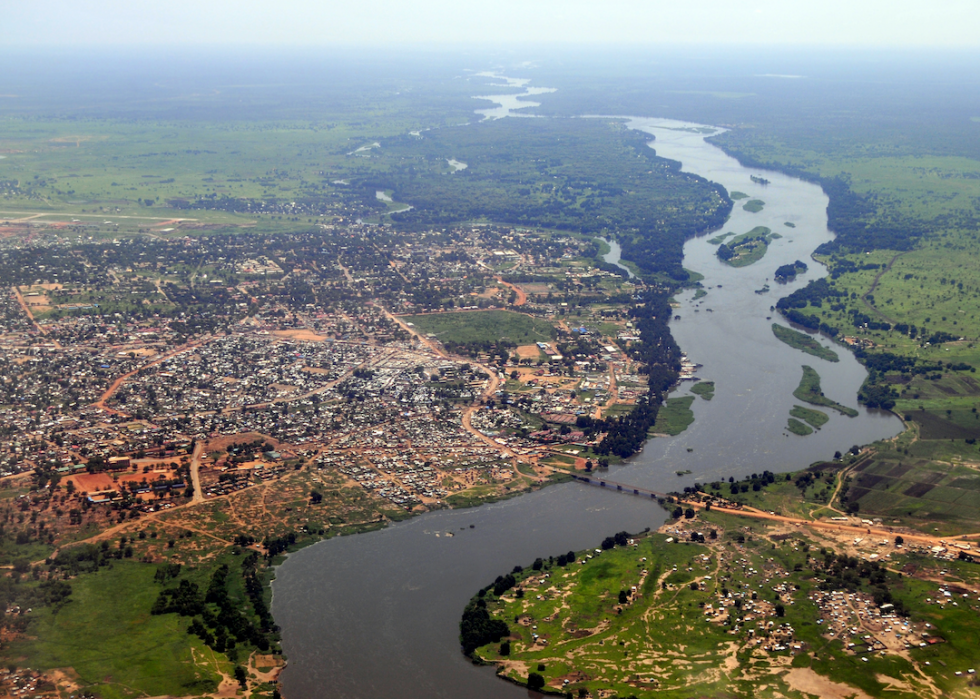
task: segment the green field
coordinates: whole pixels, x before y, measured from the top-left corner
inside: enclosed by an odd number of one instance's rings
[[[465,345],[492,343],[502,340],[519,345],[526,345],[538,342],[551,342],[557,334],[554,327],[546,321],[510,311],[486,311],[470,312],[462,312],[407,316],[402,316],[403,320],[414,325],[417,330],[425,334],[431,334],[444,343],[455,343]]]
[[[832,350],[823,346],[810,336],[804,333],[773,323],[772,330],[777,339],[794,348],[802,351],[806,353],[831,362],[839,362],[839,356]]]
[[[650,430],[653,433],[668,434],[673,436],[682,433],[694,422],[694,415],[690,408],[695,399],[692,395],[678,398],[668,398],[664,405],[659,410],[655,424]]]
[[[712,381],[701,381],[694,384],[691,388],[691,392],[705,400],[709,401],[714,397],[715,383]]]
[[[72,667],[77,673],[83,688],[107,699],[165,695],[180,696],[215,691],[220,676],[193,662],[192,652],[231,673],[232,664],[222,655],[214,654],[197,639],[187,633],[188,619],[173,614],[151,615],[150,610],[161,589],[154,581],[155,566],[135,562],[121,561],[96,573],[81,576],[72,583],[72,595],[61,609],[45,608],[38,612],[31,628],[31,637],[3,650],[7,659],[24,655],[30,658],[30,666],[37,669]]]
[[[860,463],[851,475],[843,496],[847,502],[858,506],[862,514],[900,519],[924,530],[945,535],[953,535],[976,530],[980,523],[980,475],[963,459],[972,459],[976,448],[946,439],[933,441],[905,439],[897,443],[878,443],[873,457]]]
[[[858,414],[857,410],[842,405],[824,396],[820,386],[820,378],[818,373],[811,367],[804,365],[802,378],[798,387],[794,391],[793,395],[800,400],[815,405],[829,408],[849,417],[856,417]]]

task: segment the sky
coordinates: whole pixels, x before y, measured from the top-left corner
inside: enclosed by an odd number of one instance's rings
[[[405,45],[443,46],[548,43],[604,45],[727,44],[811,46],[980,48],[980,0],[639,0],[0,0],[5,44],[36,47],[209,45],[380,46]]]

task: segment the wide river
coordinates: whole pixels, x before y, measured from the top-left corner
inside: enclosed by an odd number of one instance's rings
[[[277,571],[272,612],[280,626],[289,666],[282,676],[282,693],[289,699],[312,699],[321,697],[481,699],[528,696],[528,691],[495,678],[492,669],[475,667],[459,653],[457,624],[464,605],[477,590],[518,564],[529,565],[534,558],[595,546],[608,534],[660,526],[666,514],[655,502],[570,482],[503,502],[471,509],[431,513],[371,534],[327,540],[291,555]],[[659,119],[631,118],[628,125],[654,136],[658,155],[682,162],[684,169],[766,202],[761,213],[746,212],[738,201],[725,230],[742,233],[762,224],[783,235],[757,264],[738,269],[722,264],[705,238],[690,240],[685,247],[685,267],[703,274],[708,294],[695,302],[691,291],[680,297],[672,332],[691,360],[704,365],[698,375],[717,384],[713,401],[694,400],[695,423],[678,437],[653,439],[628,464],[610,468],[610,478],[662,491],[677,490],[686,485],[769,470],[785,473],[849,448],[899,433],[901,426],[896,417],[859,408],[860,416],[852,419],[830,412],[831,420],[816,433],[802,438],[786,432],[788,412],[797,401],[791,396],[807,363],[819,371],[825,395],[857,409],[856,393],[866,373],[850,354],[837,347],[841,362],[831,363],[802,353],[777,341],[770,330],[770,304],[826,271],[808,258],[816,246],[832,237],[826,227],[826,197],[819,187],[781,174],[745,169],[686,124]],[[777,266],[799,259],[809,263],[809,271],[792,283],[780,286],[771,280]],[[769,179],[769,185],[754,184],[751,174]],[[755,294],[768,282],[772,289],[768,294]],[[675,395],[685,395],[691,384],[683,384]],[[690,470],[692,475],[677,477],[677,470]]]

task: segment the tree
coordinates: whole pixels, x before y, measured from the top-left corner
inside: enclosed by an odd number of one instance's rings
[[[895,546],[901,546],[904,544],[904,540],[902,536],[900,535],[899,535],[895,537]]]
[[[619,601],[619,604],[626,604],[628,600],[628,596],[626,590],[620,590],[618,597]]]
[[[785,607],[780,603],[775,604],[775,613],[777,617],[784,617],[785,613]]]
[[[694,518],[695,514],[695,511],[691,508],[689,507],[685,510],[684,515],[686,519],[690,519]]]
[[[533,672],[528,675],[527,686],[529,690],[536,691],[540,690],[545,686],[545,681],[542,675]]]
[[[234,670],[234,674],[235,678],[244,690],[247,686],[247,672],[244,667],[240,665],[236,665]]]

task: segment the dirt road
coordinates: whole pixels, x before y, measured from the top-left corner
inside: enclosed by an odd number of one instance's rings
[[[48,331],[37,323],[25,300],[18,287],[14,286],[11,288],[22,310],[38,332],[40,334],[46,336]],[[61,349],[60,345],[55,341],[55,346],[59,349]]]
[[[516,295],[516,299],[513,305],[516,306],[524,306],[527,302],[527,294],[520,288],[503,280],[499,275],[496,280],[499,284],[512,290]]]
[[[868,538],[891,539],[900,534],[906,542],[913,542],[932,547],[941,545],[945,542],[976,536],[978,534],[968,534],[952,537],[935,537],[887,528],[862,525],[858,526],[841,522],[832,522],[814,521],[772,514],[751,508],[731,509],[713,505],[710,510],[743,517],[765,520],[826,531],[838,534],[853,535],[857,538],[868,539]],[[704,505],[700,503],[681,501],[682,505],[689,506],[694,509],[704,509]]]
[[[142,370],[159,364],[185,351],[196,347],[211,340],[206,339],[193,342],[182,346],[132,371],[117,377],[109,387],[98,400],[93,405],[98,408],[113,414],[129,415],[127,413],[107,407],[106,403],[111,397],[127,379],[135,375]]]
[[[196,443],[192,454],[190,466],[190,473],[192,481],[193,493],[191,504],[197,504],[204,501],[203,491],[200,480],[200,473],[201,457],[204,451],[204,443],[200,441]]]

